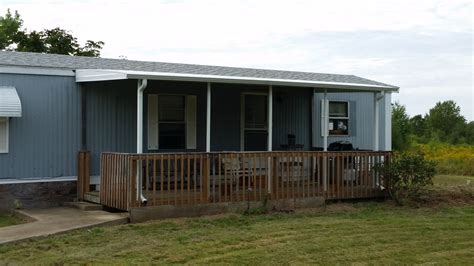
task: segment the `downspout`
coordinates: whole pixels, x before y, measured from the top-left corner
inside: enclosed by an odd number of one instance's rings
[[[374,101],[374,151],[379,151],[379,101],[385,97],[385,92],[383,91],[381,91],[379,96],[376,92],[375,94]]]
[[[377,100],[379,101],[385,97],[385,91],[381,91],[379,96],[377,96]]]
[[[143,153],[143,92],[147,86],[147,79],[138,80],[137,99],[137,153],[139,154]],[[137,197],[141,203],[146,205],[147,201],[143,194],[142,188],[141,167],[137,167],[137,172],[136,176],[137,180]],[[136,162],[141,166],[141,161],[139,160]]]

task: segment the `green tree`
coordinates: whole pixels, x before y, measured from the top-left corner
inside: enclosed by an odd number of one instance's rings
[[[405,107],[397,102],[392,105],[392,145],[394,150],[404,150],[409,147],[410,124],[410,120]]]
[[[474,145],[474,121],[472,121],[466,125],[466,142],[471,145]]]
[[[84,46],[85,47],[79,47],[77,51],[76,50],[76,55],[82,56],[99,57],[100,55],[100,51],[102,48],[104,44],[104,42],[100,41],[96,42],[91,40],[88,40]]]
[[[465,118],[461,115],[460,108],[454,101],[449,100],[449,101],[440,102],[436,103],[435,107],[431,108],[425,118],[426,122],[427,130],[431,132],[432,138],[439,138],[440,141],[447,142],[452,144],[456,144],[461,143],[465,141],[464,136],[464,130],[466,123]]]
[[[0,18],[0,50],[12,50],[26,52],[32,52],[58,54],[85,56],[98,57],[100,56],[100,52],[104,45],[104,42],[98,41],[87,40],[84,46],[82,46],[78,43],[77,38],[73,36],[71,32],[58,27],[51,29],[45,29],[42,31],[31,31],[29,32],[25,29],[21,29],[23,22],[17,10],[13,16],[9,9],[5,16]]]
[[[33,32],[27,33],[22,31],[17,34],[16,38],[16,42],[17,46],[16,51],[24,52],[28,52],[47,53],[47,49],[43,39],[44,38],[43,33],[44,32],[31,31]]]
[[[50,30],[45,30],[43,34],[43,40],[47,49],[47,53],[58,54],[74,55],[80,46],[77,42],[77,38],[75,37],[67,31],[58,27]]]
[[[23,21],[20,17],[19,13],[16,10],[14,14],[12,14],[9,8],[4,16],[0,16],[0,50],[7,49],[10,45],[14,43],[17,34],[23,23]]]

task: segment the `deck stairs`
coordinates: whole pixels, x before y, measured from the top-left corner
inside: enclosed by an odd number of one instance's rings
[[[89,191],[91,192],[86,192],[84,195],[84,201],[93,203],[100,204],[100,198],[99,191]]]

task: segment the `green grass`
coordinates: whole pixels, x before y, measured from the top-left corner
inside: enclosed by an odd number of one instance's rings
[[[210,217],[164,220],[141,224],[133,224],[77,231],[64,235],[15,244],[0,246],[0,263],[26,264],[77,263],[95,263],[118,264],[129,263],[192,264],[390,264],[438,263],[443,264],[471,264],[474,259],[474,203],[470,200],[443,203],[443,198],[439,198],[434,207],[432,202],[417,208],[397,206],[390,202],[341,203],[328,205],[325,209],[304,210],[289,214],[276,213],[263,215],[226,215]]]
[[[435,186],[445,187],[456,186],[467,186],[474,187],[474,176],[465,176],[445,175],[438,175],[434,177],[433,181]]]
[[[2,227],[19,224],[23,222],[22,220],[15,216],[11,214],[6,214],[0,213],[0,227]]]

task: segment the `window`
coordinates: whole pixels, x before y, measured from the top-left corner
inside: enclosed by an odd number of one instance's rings
[[[159,95],[158,100],[158,104],[159,112],[158,110],[159,146],[160,149],[185,149],[186,139],[186,134],[185,95]]]
[[[148,134],[147,143],[149,151],[164,150],[197,149],[197,95],[179,95],[157,94],[148,94]]]
[[[244,105],[242,110],[243,128],[241,128],[241,149],[247,151],[262,151],[267,150],[268,126],[268,113],[267,106],[268,96],[263,94],[243,93],[243,103]]]
[[[9,132],[8,127],[8,118],[6,117],[0,117],[0,153],[8,153],[8,145],[9,135],[8,137]]]
[[[245,129],[266,129],[268,124],[267,119],[267,95],[263,95],[245,94]]]
[[[329,135],[348,135],[349,133],[348,129],[349,121],[349,113],[348,102],[344,102],[330,101],[329,104]]]

